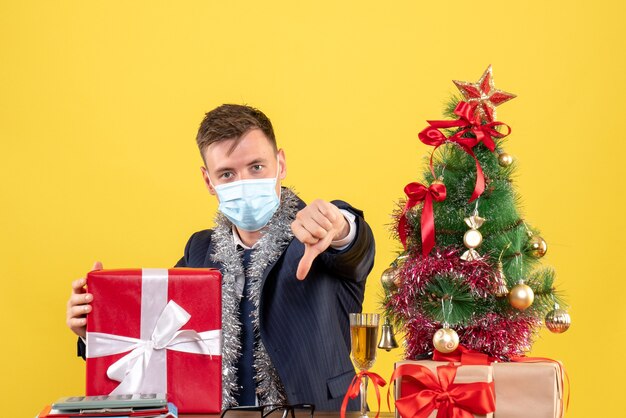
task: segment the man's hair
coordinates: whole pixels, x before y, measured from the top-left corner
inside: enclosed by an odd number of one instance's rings
[[[269,119],[264,113],[257,109],[246,105],[228,104],[224,104],[205,114],[206,115],[200,125],[197,135],[196,140],[198,147],[203,159],[204,159],[204,153],[210,144],[222,141],[236,139],[229,153],[235,149],[241,138],[252,129],[260,129],[270,141],[276,151],[277,145],[272,125]]]

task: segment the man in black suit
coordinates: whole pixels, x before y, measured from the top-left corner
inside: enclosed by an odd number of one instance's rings
[[[271,122],[261,111],[247,106],[223,105],[206,114],[197,135],[197,143],[205,164],[201,169],[208,192],[217,196],[220,205],[215,228],[192,234],[177,267],[212,267],[220,269],[223,275],[223,369],[223,405],[249,405],[280,402],[313,403],[321,410],[337,410],[355,372],[350,359],[350,339],[348,313],[361,311],[366,278],[374,265],[374,238],[361,212],[344,202],[316,200],[306,205],[289,189],[280,186],[286,175],[285,152],[277,147]],[[82,338],[85,334],[86,315],[91,309],[92,295],[86,292],[84,278],[73,283],[67,310],[67,325]],[[84,343],[79,338],[79,354],[84,354]],[[355,399],[350,405],[351,409],[358,409]],[[103,268],[98,262],[93,268]]]

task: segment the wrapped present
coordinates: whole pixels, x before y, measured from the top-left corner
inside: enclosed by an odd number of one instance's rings
[[[397,362],[391,379],[396,382],[396,417],[409,418],[461,417],[481,417],[492,418],[495,407],[495,398],[493,382],[493,368],[489,365],[461,365],[450,362],[440,362],[428,360],[420,361],[405,361]]]
[[[181,413],[206,413],[219,412],[222,406],[221,323],[221,275],[216,269],[136,269],[91,271],[87,277],[87,285],[94,298],[87,325],[87,395],[149,393],[167,393],[168,400],[176,405]]]
[[[496,395],[496,418],[525,418],[531,416],[535,418],[559,418],[563,416],[563,373],[561,365],[557,361],[543,360],[536,360],[521,358],[517,362],[503,363],[493,363],[494,378]]]
[[[563,381],[564,369],[559,362],[545,358],[519,357],[510,362],[495,362],[484,355],[468,350],[446,358],[462,360],[462,363],[446,361],[404,361],[396,363],[396,371],[402,365],[421,365],[432,371],[441,366],[456,364],[458,368],[454,383],[465,383],[479,380],[480,376],[474,374],[483,369],[490,369],[494,387],[495,403],[494,418],[521,418],[531,416],[535,418],[561,418],[564,413],[564,386]],[[396,400],[396,417],[415,418],[435,415],[416,414],[416,404],[409,404],[408,414],[403,412],[409,399],[427,388],[415,378],[407,378],[404,371],[402,379],[396,379]],[[445,392],[452,393],[450,386]],[[429,380],[423,376],[419,378]],[[469,365],[463,363],[473,363]]]
[[[495,418],[516,418],[529,416],[529,407],[533,407],[532,416],[538,418],[561,418],[564,413],[564,378],[566,374],[563,365],[559,362],[548,358],[538,357],[512,357],[510,362],[499,362],[494,358],[460,345],[454,352],[445,354],[435,351],[433,359],[437,361],[448,362],[452,361],[464,364],[492,365],[494,370],[493,374],[496,398]]]

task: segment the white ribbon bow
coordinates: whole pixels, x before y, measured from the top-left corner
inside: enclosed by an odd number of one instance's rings
[[[214,356],[220,355],[221,343],[221,330],[212,330],[199,333],[193,330],[180,330],[190,319],[191,315],[171,299],[163,310],[157,321],[150,339],[134,338],[110,334],[93,332],[88,333],[87,357],[92,358],[130,352],[114,363],[107,370],[107,375],[110,379],[122,382],[110,394],[152,393],[167,393],[167,365],[166,350]]]

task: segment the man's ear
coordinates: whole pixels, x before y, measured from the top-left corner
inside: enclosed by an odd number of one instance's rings
[[[278,150],[278,159],[280,166],[279,177],[280,181],[286,178],[287,172],[286,161],[286,157],[283,149]]]
[[[205,167],[201,167],[201,170],[204,182],[207,189],[211,195],[215,195],[216,194],[215,190],[211,184],[208,173],[207,169]]]

